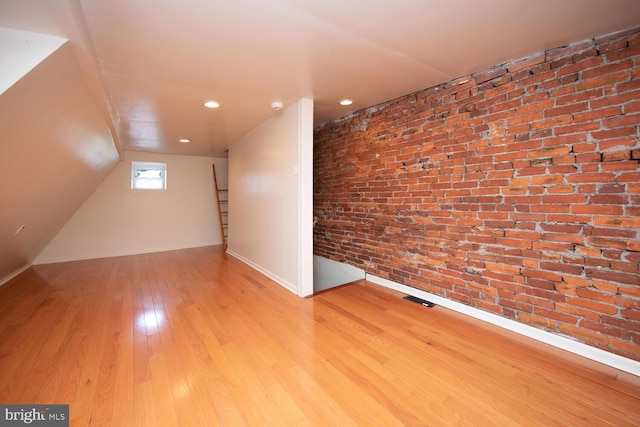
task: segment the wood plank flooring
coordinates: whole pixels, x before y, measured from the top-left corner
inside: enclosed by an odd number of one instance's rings
[[[71,426],[440,426],[463,425],[488,426],[640,426],[640,379],[438,307],[429,309],[402,299],[402,295],[361,281],[302,300],[224,252],[220,246],[134,256],[36,266],[0,288],[0,403],[70,403]]]

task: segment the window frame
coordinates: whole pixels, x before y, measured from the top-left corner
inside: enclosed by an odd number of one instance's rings
[[[167,164],[158,162],[150,162],[132,161],[131,168],[131,190],[167,190]],[[156,170],[160,171],[160,178],[148,178],[140,177],[138,171],[142,170]],[[144,186],[139,184],[146,181],[147,182],[159,182],[161,183],[159,187]]]

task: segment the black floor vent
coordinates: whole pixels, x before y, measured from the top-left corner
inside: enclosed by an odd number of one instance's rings
[[[426,300],[410,295],[408,295],[404,297],[404,299],[417,303],[430,308],[435,306],[436,304]]]

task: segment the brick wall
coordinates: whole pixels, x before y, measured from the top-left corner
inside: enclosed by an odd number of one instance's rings
[[[314,231],[314,254],[359,267],[375,275],[430,292],[640,361],[640,29],[593,39],[544,52],[377,105],[316,129],[314,147],[314,213],[320,220]]]

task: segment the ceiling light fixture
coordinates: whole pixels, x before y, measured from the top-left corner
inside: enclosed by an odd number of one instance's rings
[[[190,139],[182,138],[184,139],[179,139],[179,142],[182,143],[189,143],[190,141]]]
[[[204,104],[205,107],[213,109],[221,107],[220,106],[220,104],[218,102],[210,100],[211,101],[206,101]]]
[[[351,105],[353,102],[353,100],[348,99],[344,99],[340,101],[339,100],[339,104],[345,106]]]

